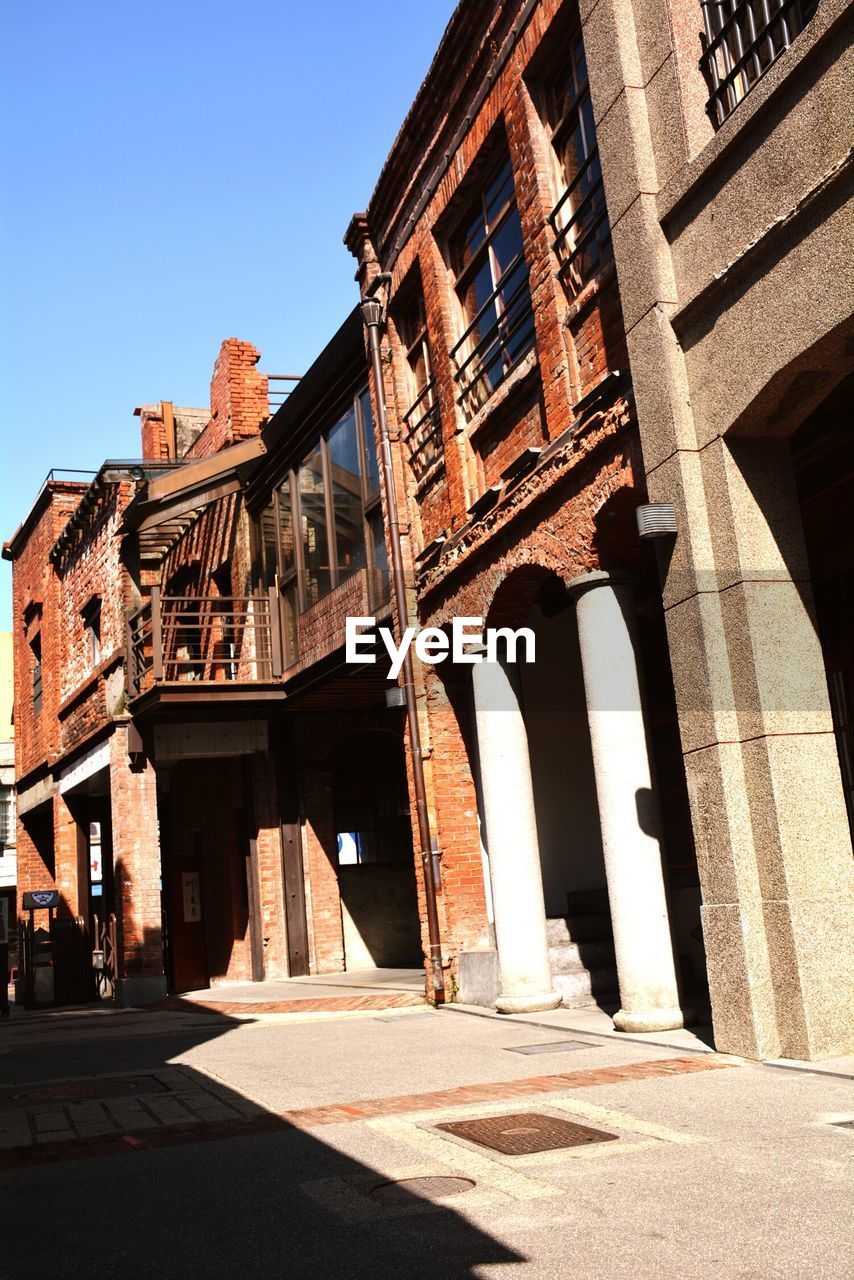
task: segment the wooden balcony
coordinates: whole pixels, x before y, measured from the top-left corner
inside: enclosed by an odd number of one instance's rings
[[[282,699],[283,652],[277,591],[242,597],[199,596],[163,596],[156,586],[147,602],[129,619],[127,629],[127,687],[129,700],[137,710],[140,704],[156,703],[183,706],[198,702],[200,693],[209,701],[216,703]]]

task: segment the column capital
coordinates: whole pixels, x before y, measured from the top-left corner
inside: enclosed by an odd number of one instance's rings
[[[639,584],[637,576],[628,571],[619,570],[615,571],[596,570],[581,575],[569,581],[566,585],[567,594],[575,598],[595,588],[607,586],[614,588],[621,587],[637,588]]]

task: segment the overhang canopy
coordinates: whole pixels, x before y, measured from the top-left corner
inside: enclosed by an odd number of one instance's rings
[[[212,456],[185,463],[152,480],[142,488],[125,511],[121,530],[123,534],[136,532],[139,540],[140,555],[143,560],[159,560],[194,522],[204,508],[242,489],[257,460],[266,453],[266,446],[260,437],[252,437]]]

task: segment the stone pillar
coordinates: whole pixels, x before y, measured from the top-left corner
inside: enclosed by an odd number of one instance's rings
[[[555,1008],[561,1003],[561,996],[553,990],[548,952],[542,880],[526,729],[515,691],[502,664],[482,662],[473,666],[473,687],[479,760],[500,972],[500,993],[495,1007],[502,1013],[524,1013]]]
[[[634,642],[634,603],[630,580],[601,571],[580,576],[568,585],[575,598],[581,656],[621,1001],[614,1023],[619,1030],[634,1032],[657,1031],[682,1027],[662,868],[657,807],[653,792]]]
[[[156,778],[153,763],[146,757],[129,758],[127,724],[118,724],[110,740],[110,788],[119,970],[116,987],[117,1002],[123,1006],[149,1003],[166,995],[167,986],[164,971],[160,888],[161,864],[158,829]]]

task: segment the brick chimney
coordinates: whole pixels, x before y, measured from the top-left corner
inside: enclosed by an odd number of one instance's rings
[[[258,434],[269,415],[267,377],[256,368],[261,353],[253,344],[230,337],[223,342],[217,358],[211,383],[211,418],[205,429],[189,450],[187,456],[197,457],[210,455],[237,442]]]

